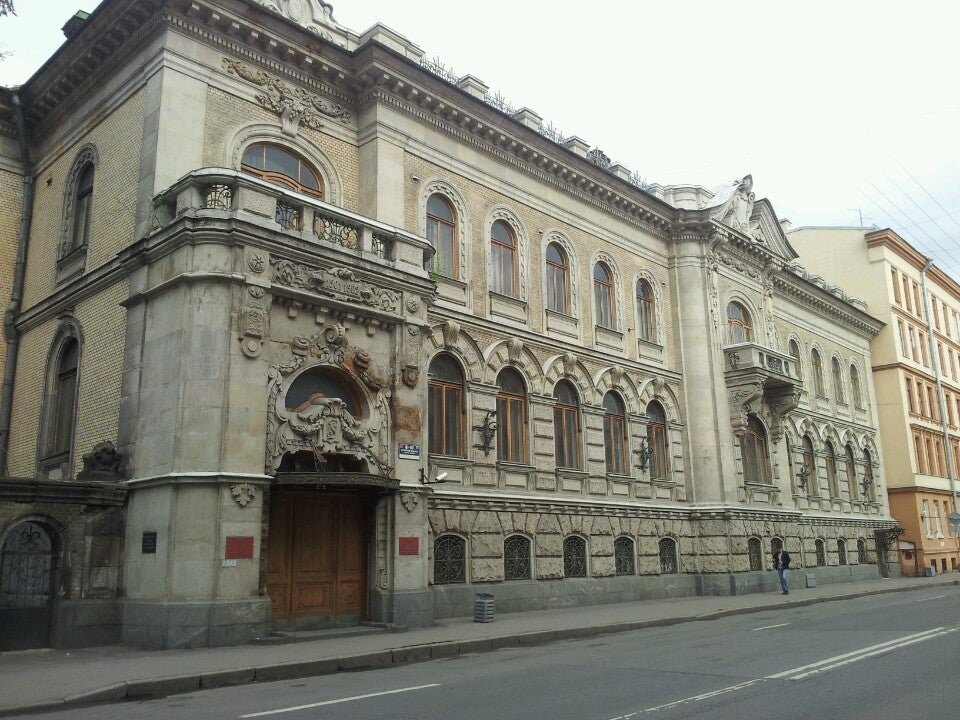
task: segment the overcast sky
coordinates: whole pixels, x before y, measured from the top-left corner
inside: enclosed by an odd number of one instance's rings
[[[960,10],[958,2],[758,1],[627,2],[623,0],[486,0],[482,2],[335,0],[334,17],[357,32],[379,21],[401,33],[459,74],[473,73],[518,107],[527,105],[568,134],[576,134],[652,182],[717,185],[752,172],[758,196],[769,197],[778,213],[797,224],[859,224],[891,226],[960,279],[960,43],[956,39]],[[76,9],[93,10],[96,0],[16,0],[19,17],[0,20],[0,45],[11,55],[0,63],[0,84],[21,84],[64,39],[59,28]]]

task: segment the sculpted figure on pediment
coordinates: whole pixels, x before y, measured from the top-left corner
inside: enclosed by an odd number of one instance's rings
[[[748,174],[741,179],[735,180],[718,190],[709,207],[714,218],[730,227],[751,237],[762,236],[758,227],[751,223],[756,197],[753,191],[753,176]]]

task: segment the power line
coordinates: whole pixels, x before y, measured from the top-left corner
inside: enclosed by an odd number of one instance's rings
[[[960,228],[960,221],[953,217],[953,214],[949,213],[939,202],[919,181],[912,173],[897,160],[895,158],[895,161],[904,171],[945,214],[946,217],[950,217],[953,222]]]

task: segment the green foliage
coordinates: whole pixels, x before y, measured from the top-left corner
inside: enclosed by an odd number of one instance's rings
[[[6,16],[11,14],[14,15],[16,14],[13,0],[0,0],[0,17]]]

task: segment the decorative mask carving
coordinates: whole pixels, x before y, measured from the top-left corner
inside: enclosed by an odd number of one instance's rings
[[[508,358],[511,363],[517,363],[523,350],[524,346],[523,341],[516,337],[514,337],[509,340],[507,344]]]
[[[120,480],[120,468],[123,457],[117,450],[112,441],[107,440],[97,443],[90,452],[82,455],[83,469],[78,475],[78,480]]]
[[[572,353],[567,353],[562,356],[564,375],[569,378],[575,376],[578,359],[576,355]]]
[[[444,323],[442,327],[444,343],[445,348],[450,349],[455,347],[459,338],[461,328],[460,324],[452,320],[449,320]]]

